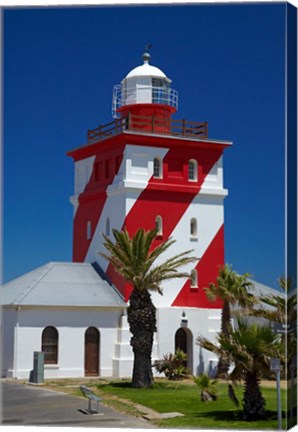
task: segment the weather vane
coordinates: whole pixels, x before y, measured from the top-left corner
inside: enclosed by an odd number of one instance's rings
[[[149,51],[152,47],[152,44],[146,44],[145,47],[145,52],[143,53],[143,57],[144,63],[149,63],[150,58],[150,54]]]

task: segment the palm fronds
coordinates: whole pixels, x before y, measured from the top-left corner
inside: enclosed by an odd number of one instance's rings
[[[100,253],[100,255],[107,259],[113,266],[117,272],[123,276],[125,280],[131,283],[135,289],[140,291],[145,290],[157,291],[161,293],[161,283],[166,280],[177,278],[187,278],[191,276],[186,272],[180,272],[178,269],[192,262],[197,261],[197,258],[189,256],[191,250],[183,252],[168,259],[164,263],[153,266],[158,257],[176,242],[170,238],[156,247],[152,248],[153,241],[155,240],[157,233],[156,229],[145,231],[142,227],[131,237],[126,229],[120,231],[113,229],[113,234],[115,239],[115,243],[108,237],[104,235],[104,246],[110,254]]]

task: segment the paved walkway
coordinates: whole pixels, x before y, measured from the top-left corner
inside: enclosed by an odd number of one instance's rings
[[[42,426],[66,426],[116,428],[138,428],[142,429],[153,428],[157,428],[142,418],[137,418],[122,414],[115,411],[100,404],[99,407],[100,414],[87,415],[80,411],[88,408],[88,403],[87,399],[77,397],[35,386],[19,384],[12,381],[1,381],[1,423],[4,427],[6,425],[21,426],[27,425]],[[96,403],[93,402],[92,407],[96,408]]]

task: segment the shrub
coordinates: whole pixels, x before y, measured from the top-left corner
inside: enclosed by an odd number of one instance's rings
[[[155,367],[156,371],[160,373],[164,373],[166,377],[170,380],[174,380],[181,379],[188,374],[187,368],[185,367],[185,363],[187,359],[187,354],[178,348],[175,353],[176,354],[170,353],[164,355],[162,359],[154,362],[153,366]]]
[[[205,402],[208,401],[212,401],[217,400],[218,390],[217,392],[216,384],[216,380],[211,380],[209,376],[206,374],[201,374],[198,376],[193,376],[193,379],[195,383],[200,389],[200,393],[201,401]]]

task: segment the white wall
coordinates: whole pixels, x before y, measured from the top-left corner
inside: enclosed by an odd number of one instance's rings
[[[17,319],[17,313],[16,309],[6,309],[2,308],[1,313],[1,376],[5,376],[8,369],[13,368],[14,354],[14,330],[16,325]]]
[[[43,329],[50,325],[57,328],[59,336],[58,365],[45,365],[45,378],[84,377],[84,348],[85,332],[89,326],[98,328],[100,335],[100,376],[108,377],[115,376],[130,377],[132,372],[133,358],[132,350],[129,344],[130,334],[127,325],[120,327],[122,309],[109,309],[103,310],[71,310],[67,309],[55,310],[45,309],[39,310],[33,309],[5,310],[4,327],[4,337],[5,349],[3,353],[2,376],[24,379],[29,379],[30,372],[33,368],[33,351],[41,351],[41,337]],[[215,366],[218,360],[215,355],[200,348],[196,343],[196,338],[200,333],[215,342],[216,332],[220,330],[221,310],[213,309],[179,308],[174,307],[168,308],[157,308],[158,331],[155,337],[155,343],[153,353],[153,360],[160,358],[167,353],[175,351],[175,333],[182,325],[181,321],[183,311],[186,315],[188,332],[192,337],[192,344],[189,348],[191,373],[196,374],[204,371],[209,372],[211,360]],[[13,347],[15,343],[16,354],[13,360]]]
[[[5,375],[16,378],[29,379],[30,372],[33,368],[33,351],[41,351],[41,338],[43,329],[47,326],[55,326],[59,334],[58,365],[45,365],[45,378],[58,377],[84,377],[84,348],[85,332],[89,326],[98,328],[100,335],[100,376],[113,376],[112,359],[114,355],[120,316],[122,312],[122,308],[117,309],[111,308],[109,310],[97,309],[92,310],[62,309],[58,310],[52,309],[20,309],[17,314],[18,325],[14,325],[12,318],[14,311],[9,312],[5,318],[6,338],[12,340],[12,326],[15,332],[14,341],[16,348],[16,353],[13,363],[9,351],[5,351],[4,356]]]
[[[210,367],[214,367],[217,363],[218,359],[214,354],[201,348],[196,343],[196,339],[200,333],[215,343],[216,332],[220,331],[221,317],[221,310],[215,309],[207,309],[185,308],[172,307],[170,308],[157,308],[158,326],[159,358],[168,353],[174,353],[175,349],[175,332],[181,327],[182,313],[185,313],[187,321],[187,328],[192,335],[192,347],[190,347],[190,352],[192,356],[190,363],[192,366],[191,374],[197,374],[204,372],[210,372]]]

